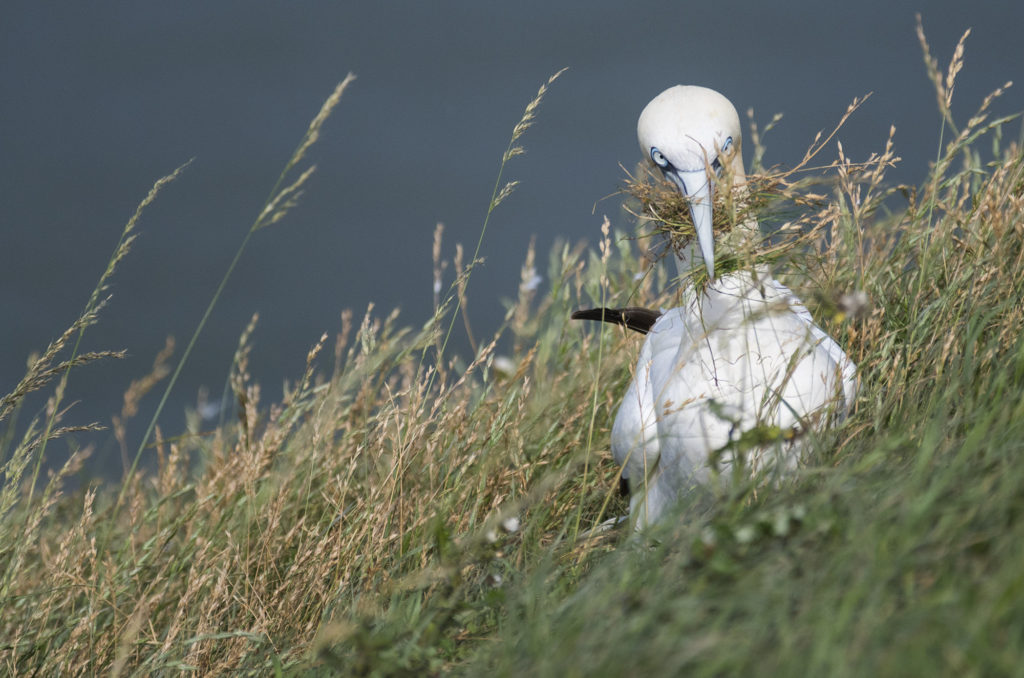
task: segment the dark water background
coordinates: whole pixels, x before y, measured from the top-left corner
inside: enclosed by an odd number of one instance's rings
[[[848,154],[859,160],[882,148],[892,123],[903,165],[888,176],[893,182],[920,183],[936,151],[940,121],[914,33],[914,14],[921,11],[933,51],[945,66],[962,31],[972,26],[953,111],[962,124],[989,91],[1022,75],[1024,2],[898,2],[870,0],[848,3],[552,2],[518,3],[269,3],[265,2],[143,3],[3,3],[0,22],[0,393],[7,393],[22,375],[28,353],[42,349],[78,315],[129,217],[155,180],[194,156],[196,161],[145,214],[134,251],[113,280],[113,302],[86,338],[86,349],[127,348],[128,359],[85,368],[72,375],[68,423],[108,422],[130,380],[145,374],[167,335],[176,336],[180,352],[269,189],[322,101],[349,70],[359,76],[327,125],[312,158],[320,166],[301,204],[285,222],[256,235],[196,348],[161,422],[167,434],[182,429],[184,408],[203,384],[219,395],[240,333],[254,311],[261,312],[251,363],[268,399],[279,400],[282,379],[300,375],[306,352],[324,331],[338,331],[340,310],[401,307],[406,322],[420,324],[432,311],[430,242],[436,221],[446,224],[446,256],[456,241],[475,244],[508,135],[541,82],[564,65],[571,69],[554,85],[509,172],[522,186],[494,215],[483,246],[486,265],[474,274],[470,309],[478,336],[491,333],[503,315],[498,299],[515,295],[523,255],[533,234],[543,257],[556,237],[595,242],[603,213],[625,228],[617,199],[600,200],[620,188],[622,171],[636,162],[635,117],[650,98],[672,83],[701,84],[720,90],[763,123],[778,111],[786,116],[768,140],[767,164],[796,162],[816,131],[833,126],[853,96],[875,94],[839,135]],[[92,472],[118,474],[121,462],[109,433],[78,437],[97,446]],[[1024,110],[1024,90],[1012,89],[993,108],[999,115]],[[132,426],[137,440],[148,418],[144,411]],[[58,462],[67,450],[62,442],[49,451]]]

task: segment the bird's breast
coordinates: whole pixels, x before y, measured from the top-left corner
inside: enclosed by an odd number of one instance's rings
[[[767,291],[750,287],[741,288],[726,281],[693,302],[666,312],[651,329],[646,346],[650,367],[637,378],[648,380],[652,406],[663,434],[697,435],[713,446],[719,442],[715,432],[725,436],[763,422],[788,427],[834,398],[838,376],[835,362],[813,335],[813,326],[791,309],[785,297],[769,287]]]

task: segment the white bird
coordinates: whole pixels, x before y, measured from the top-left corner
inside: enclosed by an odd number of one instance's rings
[[[578,312],[573,317],[617,322],[647,334],[631,382],[613,424],[611,450],[631,491],[630,518],[637,530],[660,519],[684,493],[740,461],[753,472],[771,468],[782,472],[796,466],[802,432],[838,421],[846,416],[857,392],[856,367],[837,343],[815,324],[809,312],[790,290],[773,279],[765,266],[752,265],[716,277],[712,226],[714,189],[719,181],[741,187],[746,178],[742,164],[740,123],[735,108],[721,93],[703,87],[675,86],[659,94],[643,109],[638,122],[639,147],[688,200],[697,240],[676,249],[683,304],[662,313],[640,309],[594,309]],[[742,251],[760,241],[757,222],[749,219],[722,236],[718,246]],[[706,286],[697,286],[688,274],[699,255],[710,279]]]

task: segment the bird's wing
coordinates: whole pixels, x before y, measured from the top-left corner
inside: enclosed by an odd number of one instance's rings
[[[779,294],[784,297],[790,308],[808,327],[814,339],[822,350],[826,351],[841,372],[844,403],[844,418],[853,404],[858,387],[856,366],[839,344],[815,323],[809,311],[790,289],[778,281],[772,278],[771,283]]]
[[[653,328],[646,343],[651,351],[650,385],[652,414],[660,443],[660,465],[662,474],[667,474],[670,484],[688,484],[687,477],[706,477],[706,462],[709,451],[727,443],[731,423],[708,409],[707,401],[718,397],[721,392],[714,380],[715,361],[702,324],[700,312],[691,305],[667,310]]]
[[[636,364],[634,375],[618,411],[612,428],[611,441],[612,453],[617,463],[623,467],[622,477],[629,479],[641,479],[651,474],[658,463],[661,445],[658,434],[657,420],[654,410],[654,400],[651,379],[654,335],[649,334],[645,340]]]

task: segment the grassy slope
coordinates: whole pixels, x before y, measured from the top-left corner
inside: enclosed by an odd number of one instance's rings
[[[0,524],[0,665],[7,672],[144,674],[192,667],[206,674],[242,667],[263,671],[388,674],[448,670],[473,674],[620,675],[642,671],[712,675],[1016,674],[1024,640],[1023,466],[1024,390],[1024,157],[1018,144],[997,150],[995,162],[984,166],[975,150],[999,133],[981,119],[957,131],[948,120],[953,142],[944,148],[933,176],[898,214],[879,216],[886,152],[867,168],[841,162],[835,190],[806,219],[814,255],[789,280],[859,364],[863,386],[856,411],[840,430],[821,436],[798,477],[772,490],[737,483],[711,496],[690,498],[650,539],[636,540],[615,532],[587,541],[582,531],[626,508],[614,494],[616,470],[607,453],[608,429],[640,340],[610,328],[598,333],[567,322],[577,305],[671,303],[651,296],[659,281],[632,279],[641,265],[629,240],[605,236],[599,254],[558,247],[548,261],[549,292],[537,298],[529,260],[502,334],[511,364],[496,360],[496,343],[485,343],[472,365],[437,356],[456,308],[450,303],[421,331],[369,314],[335,342],[333,359],[315,347],[306,373],[281,403],[267,407],[247,376],[244,338],[232,381],[239,417],[211,434],[160,442],[154,474],[136,474],[120,488],[61,497],[59,476],[35,491],[29,482],[45,421],[6,448]],[[848,290],[863,290],[871,301],[870,312],[852,318],[838,315],[828,301]],[[944,113],[949,111],[942,80],[935,77]]]

